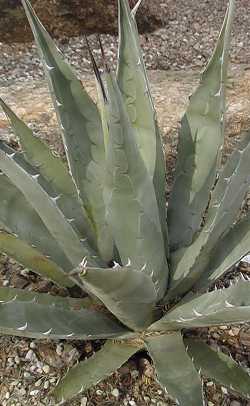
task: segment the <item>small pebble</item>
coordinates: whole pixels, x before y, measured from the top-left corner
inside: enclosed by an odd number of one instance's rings
[[[118,398],[120,393],[119,394],[119,390],[116,388],[112,390],[111,394],[116,398]]]
[[[42,368],[43,372],[46,374],[48,374],[50,372],[50,368],[49,365],[44,365]]]
[[[36,381],[35,384],[36,387],[40,386],[42,382],[42,379],[40,379]]]
[[[2,284],[4,288],[5,287],[9,285],[9,281],[7,280],[3,280]]]
[[[39,394],[39,390],[33,390],[30,392],[30,396],[37,396]]]
[[[61,356],[63,352],[64,348],[63,344],[57,344],[56,349],[56,351],[57,355]]]
[[[29,379],[31,376],[31,374],[29,372],[25,371],[23,375],[25,379]]]
[[[14,361],[13,358],[9,357],[7,360],[8,364],[10,367],[14,365]]]
[[[43,389],[48,389],[50,385],[50,382],[49,381],[45,381],[43,387],[45,388]]]
[[[20,359],[18,355],[17,356],[16,355],[14,360],[17,365],[21,364],[20,363]]]
[[[26,269],[22,269],[20,272],[20,274],[24,277],[28,277],[30,272],[29,269],[25,268]]]
[[[83,397],[81,400],[81,406],[86,406],[87,404],[87,399],[88,401],[87,397]]]
[[[11,398],[10,397],[10,392],[6,392],[5,397],[7,399]]]
[[[33,349],[37,348],[36,347],[36,343],[32,341],[30,344],[30,348]]]
[[[130,400],[129,403],[130,406],[136,406],[136,402],[134,400]]]
[[[103,394],[103,391],[99,389],[97,391],[96,389],[96,394],[100,396],[101,395]]]
[[[25,360],[27,361],[31,361],[36,359],[36,356],[33,350],[31,349],[29,350],[28,351],[25,356]]]
[[[34,365],[31,365],[29,369],[31,373],[36,372],[34,371],[38,368]]]

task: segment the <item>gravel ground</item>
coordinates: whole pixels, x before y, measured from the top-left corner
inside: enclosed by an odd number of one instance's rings
[[[162,29],[148,35],[141,36],[141,41],[145,56],[146,64],[149,69],[171,70],[202,67],[210,55],[221,26],[226,8],[227,0],[205,0],[201,1],[195,0],[165,0],[165,6],[168,10],[165,14],[169,16]],[[0,85],[15,79],[22,79],[39,78],[43,75],[35,46],[31,44],[19,44],[7,45],[0,42]],[[250,0],[236,0],[237,10],[234,27],[234,33],[232,43],[232,59],[234,63],[250,63]],[[88,55],[83,37],[59,40],[59,46],[80,74],[91,69]],[[111,66],[115,65],[117,50],[117,37],[109,35],[104,35],[102,37],[108,60]],[[98,60],[100,54],[96,38],[92,35],[88,38]]]

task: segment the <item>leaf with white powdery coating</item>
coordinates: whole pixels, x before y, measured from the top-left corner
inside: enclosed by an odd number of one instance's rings
[[[105,155],[101,119],[97,108],[95,104],[83,88],[81,83],[77,78],[69,64],[64,61],[62,55],[41,23],[32,8],[28,0],[22,0],[23,5],[35,38],[41,57],[48,80],[59,123],[60,122],[65,150],[71,172],[79,194],[91,222],[96,232],[97,244],[102,258],[107,261],[111,259],[113,248],[112,239],[105,218],[105,206],[103,198],[103,179],[105,164]]]
[[[250,185],[250,134],[248,133],[241,139],[237,148],[228,159],[221,171],[220,176],[211,194],[210,204],[208,210],[206,222],[199,235],[191,246],[182,249],[175,252],[172,257],[172,269],[171,290],[170,294],[175,295],[182,294],[188,291],[201,277],[209,263],[210,257],[220,240],[230,228],[236,219]]]
[[[224,140],[225,87],[227,76],[228,54],[229,42],[235,4],[234,0],[230,0],[229,6],[219,38],[212,57],[203,74],[198,88],[191,97],[187,111],[182,120],[178,150],[178,157],[174,184],[169,204],[168,213],[170,244],[173,250],[185,246],[190,245],[196,232],[199,230],[204,212],[208,203],[210,191],[215,181],[217,169],[220,162],[221,152]]]
[[[113,342],[107,342],[96,354],[86,360],[81,362],[72,368],[66,375],[55,389],[53,390],[52,395],[58,403],[63,402],[84,391],[95,385],[110,375],[123,365],[131,356],[141,349],[141,347],[134,344]]]
[[[157,379],[161,385],[176,402],[182,406],[204,406],[202,388],[202,383],[199,375],[186,351],[182,336],[179,332],[174,332],[145,339],[147,349],[154,363],[156,370]]]
[[[45,304],[37,303],[32,296],[30,302],[21,297],[15,296],[9,300],[6,300],[6,292],[3,292],[3,301],[1,298],[1,288],[0,291],[0,334],[42,339],[46,338],[53,339],[86,339],[88,340],[120,337],[129,331],[118,322],[101,312],[87,309],[74,310],[52,304]]]
[[[237,324],[248,322],[250,321],[250,282],[244,280],[240,280],[228,288],[216,290],[212,292],[192,296],[185,298],[172,309],[161,319],[152,325],[150,326],[150,330],[156,331],[161,330],[171,330],[187,328],[209,327],[209,326]]]
[[[109,118],[109,140],[107,154],[107,170],[105,195],[107,210],[107,218],[113,232],[114,240],[124,266],[131,260],[131,265],[136,269],[140,269],[151,276],[157,290],[158,298],[162,298],[167,288],[168,274],[168,268],[157,202],[152,181],[146,168],[136,143],[134,130],[130,123],[120,91],[116,82],[111,73],[107,73],[106,78],[108,93],[108,99],[106,106]]]
[[[250,213],[248,213],[241,221],[231,228],[228,232],[223,238],[219,240],[216,246],[209,256],[209,262],[201,277],[198,281],[194,286],[194,290],[202,290],[206,289],[226,272],[246,255],[250,252]]]
[[[0,176],[0,194],[1,198],[0,213],[0,224],[3,229],[13,234],[19,239],[26,243],[30,246],[37,249],[42,255],[48,257],[65,271],[68,272],[72,269],[72,265],[69,261],[53,236],[49,232],[36,211],[18,188],[14,186],[6,175],[2,173]]]
[[[70,287],[74,285],[74,282],[68,276],[65,271],[56,264],[46,257],[40,252],[36,249],[30,246],[23,241],[8,233],[4,231],[0,231],[0,251],[15,259],[17,261],[22,265],[37,273],[41,276],[46,278],[60,286],[66,287]]]
[[[234,361],[233,359],[219,350],[212,349],[205,343],[201,341],[190,339],[185,339],[184,341],[187,346],[187,350],[197,369],[200,370],[203,375],[234,391],[239,392],[242,397],[250,398],[250,377],[248,372]]]
[[[166,203],[165,190],[166,174],[165,159],[160,132],[156,120],[156,114],[150,90],[145,66],[140,47],[138,31],[133,11],[131,11],[127,0],[119,0],[119,51],[117,81],[126,105],[129,117],[135,132],[137,143],[145,165],[153,181],[157,200],[163,236],[164,234],[165,245],[168,251],[168,241],[166,219]]]
[[[157,301],[157,295],[155,287],[150,276],[140,271],[125,267],[117,267],[114,269],[90,268],[86,267],[79,275],[88,291],[100,299],[104,304],[122,323],[135,330],[143,330],[153,322],[155,306]]]
[[[49,195],[43,187],[40,174],[34,174],[33,169],[23,160],[21,156],[15,153],[9,153],[9,148],[2,142],[0,142],[0,168],[8,177],[11,181],[24,195],[39,215],[50,233],[54,237],[72,265],[77,266],[81,262],[83,257],[87,256],[94,266],[96,263],[90,250],[86,243],[82,244],[79,237],[74,230],[61,211],[57,206],[55,199]]]
[[[89,297],[81,298],[76,298],[56,296],[45,293],[41,293],[24,289],[20,289],[7,287],[0,287],[0,297],[2,302],[8,302],[16,299],[21,302],[33,302],[38,304],[51,306],[51,305],[67,310],[80,310],[83,308],[90,308],[94,304]]]
[[[83,237],[88,236],[91,241],[93,241],[93,230],[91,234],[91,224],[89,222],[79,199],[76,188],[70,175],[67,167],[60,157],[56,156],[50,148],[36,136],[34,136],[33,132],[11,109],[0,97],[0,105],[9,120],[13,130],[21,145],[25,157],[29,163],[39,171],[60,197],[58,202],[62,210],[65,214],[67,218],[74,219],[77,228]]]

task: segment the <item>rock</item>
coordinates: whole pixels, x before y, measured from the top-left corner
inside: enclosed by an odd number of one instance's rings
[[[48,374],[50,371],[50,366],[48,365],[44,365],[42,368],[43,372],[46,374]]]
[[[120,394],[119,390],[116,388],[114,388],[111,393],[115,398],[118,398]]]
[[[31,349],[26,353],[25,358],[25,360],[31,362],[31,361],[35,361],[37,359],[36,355],[32,349]]]
[[[44,363],[45,363],[49,366],[56,368],[60,368],[63,367],[63,363],[64,365],[62,358],[56,353],[54,345],[49,343],[47,344],[48,343],[42,344],[44,343],[39,343],[37,350],[41,359],[42,359]]]
[[[144,358],[140,358],[139,363],[139,369],[141,373],[142,374],[147,377],[148,377],[152,378],[154,375],[154,369],[152,365],[148,359]]]
[[[81,400],[81,406],[86,406],[87,405],[87,401],[88,401],[87,397],[83,397]]]
[[[31,391],[30,392],[30,396],[33,396],[31,397],[36,396],[39,394],[39,390],[33,390]]]
[[[45,381],[43,387],[45,388],[43,389],[48,389],[50,385],[50,382],[49,381]]]
[[[56,37],[70,37],[79,35],[83,33],[113,33],[117,32],[117,0],[84,0],[84,4],[81,0],[32,0],[31,2],[46,28]],[[32,38],[31,32],[28,26],[26,17],[19,1],[15,0],[0,0],[0,33],[2,42],[24,42]],[[167,9],[161,6],[162,0],[150,0],[141,5],[138,11],[138,24],[140,32],[150,32],[163,25],[163,14],[167,14]],[[131,8],[135,5],[136,1],[130,0]]]
[[[250,329],[246,329],[248,330],[242,330],[240,333],[240,343],[247,347],[250,347]]]

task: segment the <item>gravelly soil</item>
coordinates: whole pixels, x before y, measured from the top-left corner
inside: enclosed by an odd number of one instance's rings
[[[163,28],[149,35],[141,36],[141,41],[145,56],[147,67],[151,69],[178,69],[200,67],[204,65],[211,52],[219,32],[227,5],[227,0],[205,0],[201,1],[195,0],[167,0],[162,4],[168,9],[166,21]],[[37,55],[36,49],[32,44],[26,45],[19,44],[7,45],[0,42],[0,85],[15,78],[36,78],[41,77],[42,73]],[[250,63],[250,0],[236,0],[237,7],[232,44],[232,58],[234,63]],[[91,68],[84,38],[79,37],[68,40],[62,39],[59,44],[65,54],[80,74]],[[117,37],[109,35],[103,35],[102,37],[108,60],[111,66],[115,65],[117,50]],[[98,60],[100,54],[96,38],[90,35],[90,43]]]

